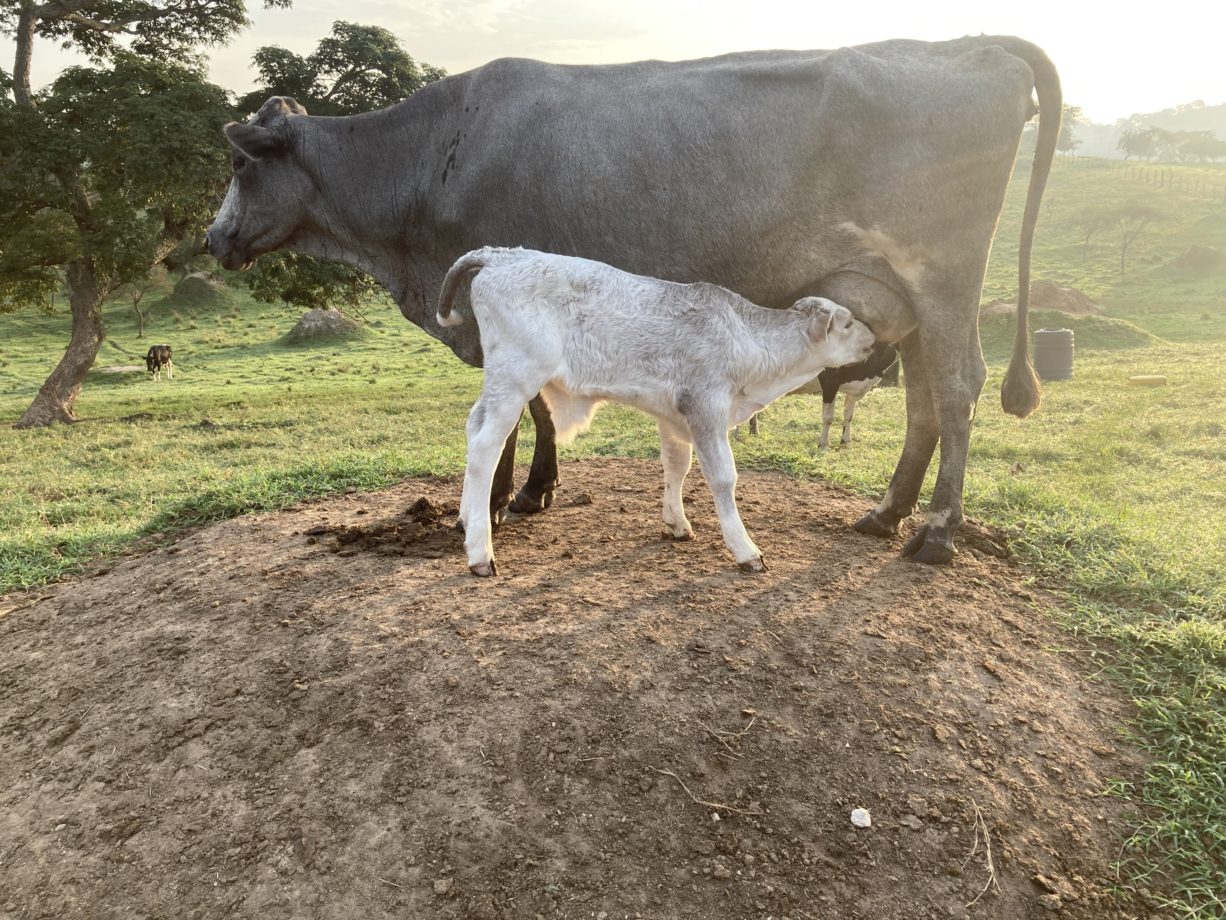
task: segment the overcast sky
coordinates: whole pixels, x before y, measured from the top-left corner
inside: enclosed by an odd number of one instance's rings
[[[1211,105],[1226,102],[1226,57],[1222,50],[1222,3],[1170,2],[1128,12],[1125,5],[1068,0],[1002,3],[877,0],[869,3],[784,2],[780,0],[519,0],[296,0],[290,10],[264,10],[251,3],[254,26],[211,56],[211,77],[217,83],[242,93],[252,88],[254,73],[250,63],[256,47],[275,44],[303,54],[309,52],[337,19],[383,26],[400,37],[411,56],[456,73],[502,56],[523,56],[561,63],[605,63],[649,58],[684,59],[740,50],[768,48],[831,48],[897,37],[938,40],[979,33],[1020,35],[1043,47],[1061,72],[1066,102],[1080,106],[1091,120],[1107,123],[1136,112],[1149,112],[1200,99]],[[41,41],[35,51],[34,84],[46,84],[73,58]],[[13,42],[0,40],[0,67],[12,70]]]

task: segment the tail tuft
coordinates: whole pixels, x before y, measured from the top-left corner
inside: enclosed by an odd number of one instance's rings
[[[1015,351],[1001,387],[1001,403],[1004,411],[1020,418],[1025,418],[1031,414],[1039,407],[1041,400],[1041,386],[1037,375],[1026,351]]]

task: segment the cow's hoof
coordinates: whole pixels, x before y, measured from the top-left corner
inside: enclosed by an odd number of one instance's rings
[[[491,577],[497,575],[497,569],[495,561],[491,559],[487,562],[469,566],[470,573],[478,577]]]
[[[744,572],[755,573],[765,572],[767,568],[762,557],[759,556],[738,564],[739,569]]]
[[[938,565],[951,563],[956,551],[952,543],[952,538],[948,538],[948,542],[944,542],[937,538],[927,525],[922,525],[904,547],[902,555],[921,563]]]
[[[854,528],[859,533],[879,537],[890,537],[897,534],[898,526],[897,521],[891,525],[883,521],[875,509],[865,514],[855,523]]]
[[[686,542],[691,541],[695,538],[692,529],[685,529],[679,533],[671,529],[665,524],[665,528],[662,532],[662,539],[669,540],[675,542]]]
[[[538,494],[530,493],[525,486],[516,496],[510,504],[510,510],[522,514],[535,514],[540,513],[552,506],[553,496],[553,490],[546,490]]]

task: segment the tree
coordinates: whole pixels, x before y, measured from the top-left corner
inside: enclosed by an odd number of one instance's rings
[[[1131,246],[1149,223],[1163,219],[1167,216],[1160,209],[1133,200],[1110,211],[1113,220],[1120,228],[1121,236],[1120,273],[1126,273],[1126,256]]]
[[[150,272],[141,277],[132,280],[123,285],[120,291],[131,303],[138,320],[138,338],[144,338],[145,313],[141,306],[147,294],[165,282],[166,270],[164,266],[155,266]]]
[[[0,31],[15,37],[15,71],[3,79],[0,113],[0,265],[0,310],[47,304],[61,270],[69,295],[73,329],[67,351],[17,425],[25,427],[72,421],[81,386],[103,340],[101,302],[121,284],[144,275],[181,241],[200,229],[213,209],[228,157],[217,128],[231,113],[224,91],[205,82],[194,49],[231,38],[248,20],[241,0],[7,0],[0,0]],[[69,68],[40,96],[29,85],[35,36],[54,40],[84,52],[96,66]],[[285,5],[289,0],[265,0],[270,5]]]
[[[1086,206],[1074,212],[1070,219],[1073,224],[1078,227],[1082,234],[1083,251],[1082,256],[1084,262],[1088,254],[1088,247],[1092,236],[1114,224],[1116,219],[1114,215],[1107,209],[1096,206]]]
[[[446,75],[445,70],[415,61],[403,48],[399,39],[385,28],[334,21],[331,35],[321,40],[314,52],[305,57],[275,46],[261,47],[253,57],[260,76],[260,87],[238,101],[241,112],[255,112],[270,95],[294,96],[313,115],[348,115],[381,108],[403,100],[422,86]],[[339,306],[355,308],[379,288],[370,276],[350,266],[286,252],[263,255],[245,275],[249,288],[257,299],[266,302],[284,302],[308,309]]]
[[[1184,162],[1194,162],[1215,161],[1222,157],[1226,157],[1226,141],[1219,140],[1212,131],[1197,131],[1193,132],[1180,132],[1181,136],[1179,140],[1178,147],[1180,160]]]
[[[1081,107],[1064,104],[1060,131],[1057,141],[1057,150],[1071,155],[1081,143],[1075,136],[1075,130],[1077,126],[1085,121]]]
[[[1150,161],[1157,152],[1157,139],[1152,129],[1136,127],[1132,127],[1125,130],[1117,143],[1118,148],[1124,153],[1126,159],[1135,156]]]

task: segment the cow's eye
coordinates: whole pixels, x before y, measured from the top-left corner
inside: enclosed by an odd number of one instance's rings
[[[235,156],[232,160],[232,166],[235,173],[239,172],[247,163],[247,158],[240,156]]]

